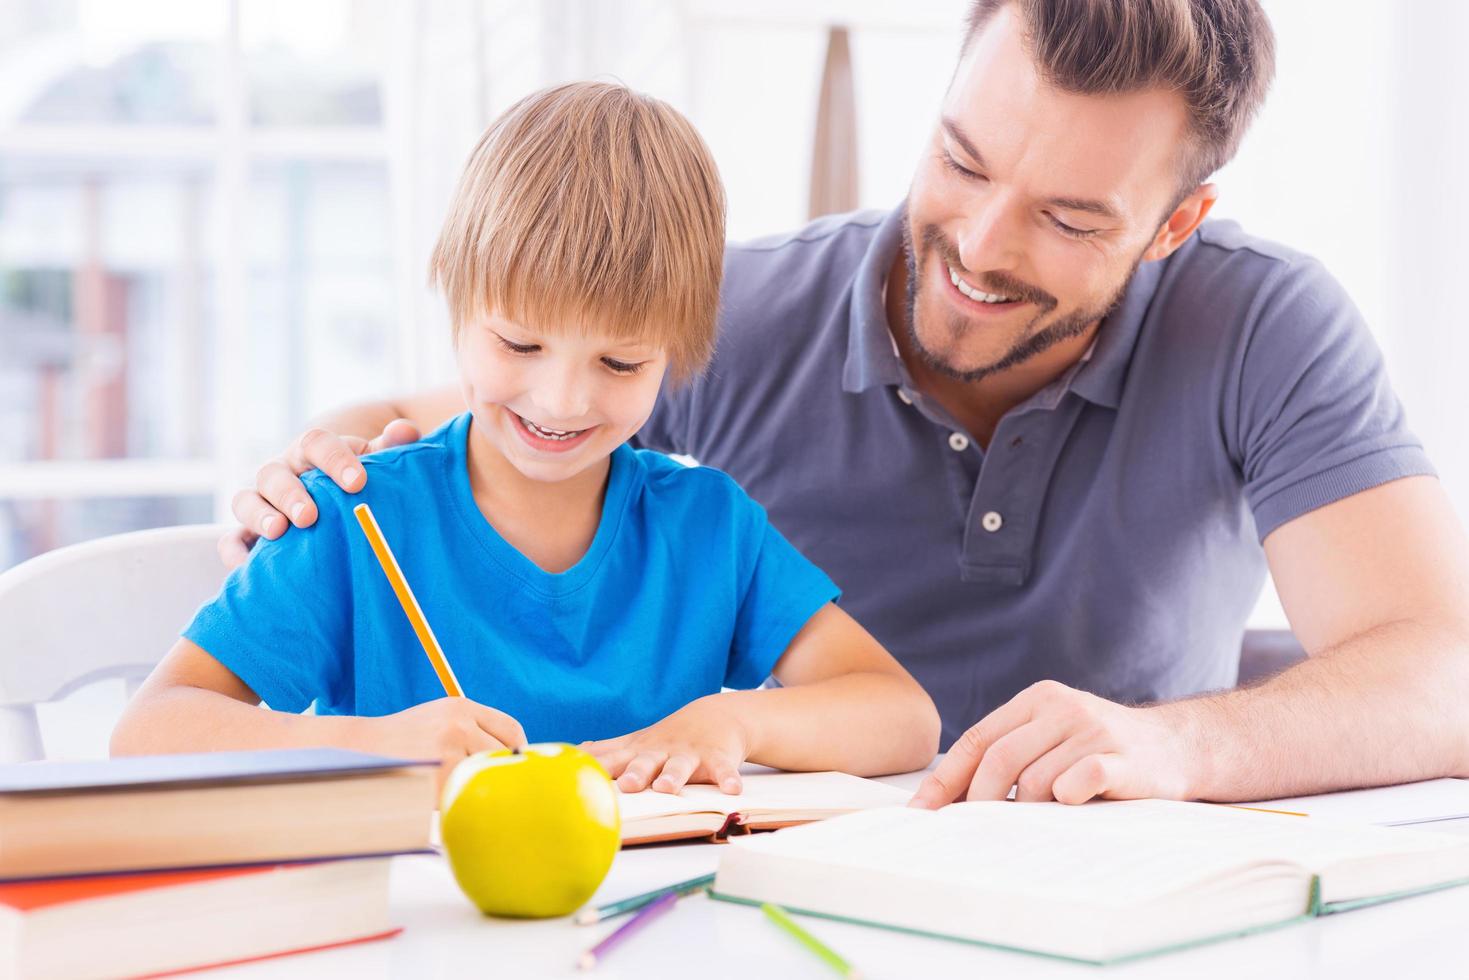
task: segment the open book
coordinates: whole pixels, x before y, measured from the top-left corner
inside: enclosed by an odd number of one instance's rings
[[[728,795],[711,785],[687,785],[678,795],[649,791],[619,794],[623,844],[637,844],[702,837],[721,841],[734,834],[792,826],[869,808],[904,804],[912,793],[878,782],[838,772],[745,774],[741,794]]]
[[[1053,803],[976,802],[955,804],[936,811],[888,807],[733,843],[722,855],[714,888],[715,898],[780,904],[796,911],[1093,963],[1131,959],[1469,881],[1469,838],[1425,831],[1378,827],[1195,803],[1143,800],[1069,806]]]

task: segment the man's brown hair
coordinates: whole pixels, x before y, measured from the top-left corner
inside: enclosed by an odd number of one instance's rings
[[[1026,41],[1041,75],[1053,86],[1077,94],[1123,93],[1150,88],[1172,89],[1185,100],[1190,118],[1190,143],[1182,161],[1181,194],[1186,195],[1232,158],[1266,94],[1274,72],[1274,35],[1258,0],[972,0],[961,53],[994,14],[1008,4],[1015,6]]]
[[[465,322],[492,313],[541,331],[605,331],[617,338],[656,344],[668,353],[672,380],[685,380],[701,371],[712,357],[725,236],[725,197],[712,154],[689,122],[666,103],[616,84],[579,82],[541,90],[517,102],[489,127],[471,154],[430,261],[430,280],[446,294],[456,339]]]

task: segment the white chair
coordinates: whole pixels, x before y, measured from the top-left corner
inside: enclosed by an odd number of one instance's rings
[[[31,761],[45,756],[35,704],[60,699],[89,684],[111,678],[122,678],[130,695],[173,644],[200,605],[214,595],[228,573],[216,552],[216,541],[228,526],[210,524],[178,526],[120,534],[65,547],[30,559],[0,575],[0,763]]]

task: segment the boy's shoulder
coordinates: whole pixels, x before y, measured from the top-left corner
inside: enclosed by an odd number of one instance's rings
[[[332,478],[317,468],[301,474],[301,480],[319,507],[325,504],[336,504],[349,509],[357,503],[385,495],[419,494],[425,481],[438,483],[444,466],[453,461],[455,455],[454,434],[460,418],[456,416],[415,442],[379,451],[358,457],[367,475],[366,485],[358,493],[350,493],[340,488]]]
[[[643,472],[643,484],[648,492],[671,503],[690,504],[705,510],[712,508],[737,509],[759,509],[758,505],[733,478],[719,469],[690,462],[686,463],[679,458],[651,449],[633,449],[634,457]]]

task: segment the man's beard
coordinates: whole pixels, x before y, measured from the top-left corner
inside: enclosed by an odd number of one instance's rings
[[[907,279],[904,328],[912,347],[927,367],[945,376],[963,382],[972,383],[1014,367],[1067,340],[1083,335],[1089,327],[1109,314],[1120,302],[1141,262],[1141,251],[1109,300],[1103,305],[1078,309],[1035,329],[1058,305],[1056,298],[1043,290],[999,272],[986,273],[980,285],[986,292],[1031,302],[1039,306],[1039,311],[1026,327],[1018,341],[996,361],[975,368],[963,369],[951,363],[923,344],[916,327],[916,298],[918,282],[917,257],[909,221],[903,221],[903,244],[908,275]],[[949,244],[935,225],[923,228],[923,244],[934,260],[946,262],[957,269],[963,267],[957,258],[948,256]],[[968,319],[954,312],[947,319],[948,335],[956,342],[972,328]]]

